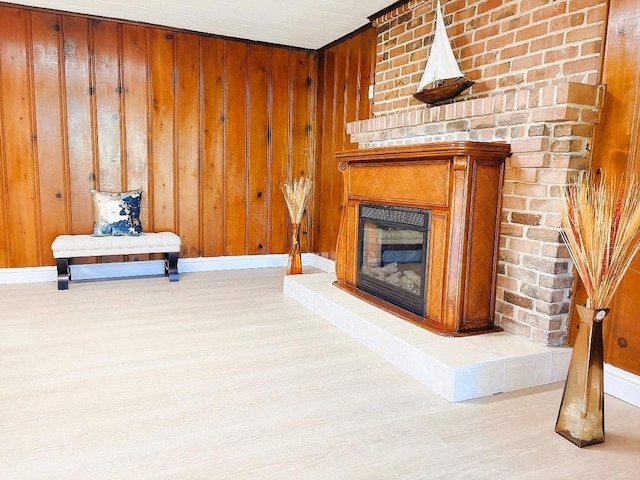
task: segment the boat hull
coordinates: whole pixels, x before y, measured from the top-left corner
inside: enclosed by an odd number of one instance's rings
[[[413,95],[416,99],[426,104],[437,105],[445,102],[455,97],[472,86],[475,83],[464,76],[460,77],[438,81],[435,85],[426,87]]]

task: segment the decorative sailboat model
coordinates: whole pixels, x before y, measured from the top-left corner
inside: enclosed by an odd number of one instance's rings
[[[446,31],[441,11],[440,1],[437,0],[436,11],[436,23],[434,37],[426,67],[418,87],[418,91],[412,96],[423,103],[436,105],[453,98],[471,86],[475,83],[466,78],[460,69],[451,47]]]

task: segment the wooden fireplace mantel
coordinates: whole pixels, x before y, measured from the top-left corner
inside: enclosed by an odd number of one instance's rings
[[[336,154],[343,177],[342,217],[337,245],[336,262],[337,285],[430,330],[449,335],[462,335],[498,330],[493,322],[502,190],[505,158],[510,155],[510,146],[505,143],[491,142],[444,142],[406,146],[386,147],[340,152]],[[361,201],[384,205],[422,208],[431,210],[431,228],[428,248],[425,316],[421,317],[394,306],[357,289],[357,263],[359,208]]]

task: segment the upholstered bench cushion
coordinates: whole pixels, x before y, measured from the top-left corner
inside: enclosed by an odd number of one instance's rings
[[[157,233],[144,233],[138,236],[110,236],[98,237],[90,235],[61,235],[56,237],[51,246],[54,258],[66,258],[113,255],[127,255],[157,253],[180,252],[181,240],[179,236],[171,232],[159,232]]]

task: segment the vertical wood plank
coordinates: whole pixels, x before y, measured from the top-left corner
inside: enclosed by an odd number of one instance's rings
[[[147,62],[148,49],[146,28],[139,26],[124,24],[122,28],[122,79],[121,100],[123,107],[125,170],[126,183],[125,190],[143,189],[141,212],[140,217],[144,230],[149,230],[149,201],[150,197],[148,187],[148,131],[149,127],[147,118],[149,90]]]
[[[345,93],[344,103],[345,123],[342,132],[342,143],[345,147],[350,143],[348,135],[346,131],[346,123],[356,120],[358,117],[360,102],[360,89],[361,85],[360,81],[361,57],[361,42],[357,39],[353,38],[346,42],[346,58]]]
[[[335,241],[331,242],[332,238],[338,239],[338,226],[335,220],[335,216],[340,214],[340,197],[337,198],[337,207],[336,206],[336,190],[340,188],[342,180],[337,168],[337,163],[333,158],[333,94],[335,83],[334,75],[335,53],[333,49],[323,52],[319,66],[319,75],[322,79],[319,86],[318,119],[320,130],[319,150],[316,165],[316,184],[314,202],[317,219],[317,236],[316,249],[320,255],[329,258],[335,258]],[[337,208],[338,212],[332,212],[332,206]]]
[[[92,20],[91,24],[93,47],[94,97],[96,117],[96,132],[97,140],[99,173],[98,177],[100,190],[116,192],[123,190],[123,179],[125,172],[122,165],[121,142],[122,130],[121,126],[120,95],[121,86],[120,77],[119,32],[121,25],[115,22]]]
[[[246,67],[247,47],[244,43],[229,41],[227,45],[227,93],[229,100],[227,104],[227,114],[225,164],[225,181],[226,203],[225,216],[227,224],[225,255],[241,255],[246,254],[246,214],[247,168],[246,149],[247,137],[246,126],[248,105],[246,98]]]
[[[269,189],[271,193],[269,232],[269,253],[284,253],[288,251],[288,236],[287,232],[288,214],[284,200],[279,187],[279,182],[287,178],[289,174],[290,156],[290,117],[289,112],[291,84],[290,57],[290,51],[285,49],[273,49],[271,59],[271,83],[272,107],[270,131],[271,135],[271,172]]]
[[[224,157],[225,141],[225,107],[226,97],[225,86],[226,42],[220,39],[204,38],[201,42],[201,63],[203,71],[203,152],[202,181],[202,220],[203,256],[220,256],[224,254],[224,242],[226,226],[225,217],[225,197],[224,193],[225,181]]]
[[[36,132],[33,117],[30,53],[28,47],[30,43],[29,11],[14,9],[6,9],[0,17],[0,30],[3,34],[4,41],[0,44],[0,89],[2,97],[2,122],[0,138],[11,140],[3,142],[3,156],[6,179],[6,213],[8,221],[8,244],[12,266],[19,267],[41,265],[41,258],[39,217],[36,181],[37,174],[35,154],[33,146],[36,141]]]
[[[360,102],[356,116],[353,120],[362,120],[370,118],[373,105],[373,100],[368,98],[369,87],[374,84],[375,78],[376,47],[377,37],[377,30],[374,28],[369,28],[360,34],[361,39],[360,44],[361,53],[360,60]]]
[[[95,175],[93,156],[93,139],[90,92],[92,88],[90,76],[89,53],[89,20],[74,16],[63,16],[64,71],[67,127],[68,168],[71,221],[71,234],[90,233],[93,227],[93,216],[91,202],[90,189],[94,188]]]
[[[318,236],[315,243],[315,250],[325,257],[335,258],[335,247],[340,221],[342,178],[338,171],[334,156],[334,152],[357,148],[356,144],[351,144],[346,133],[346,123],[370,117],[371,102],[368,98],[368,88],[373,80],[373,70],[375,63],[375,50],[376,30],[371,28],[322,52],[322,59],[319,63],[321,80],[318,92],[318,110],[320,130],[316,158],[316,175],[317,179],[315,204]]]
[[[0,266],[51,264],[50,242],[57,233],[91,233],[93,222],[90,189],[120,190],[143,189],[142,222],[146,231],[174,230],[183,235],[184,256],[277,253],[288,251],[287,214],[277,181],[300,171],[315,177],[315,120],[316,58],[307,52],[219,39],[161,28],[34,11],[29,8],[0,6],[0,13],[7,27],[0,32],[1,38],[23,53],[18,59],[22,71],[6,66],[2,82],[24,82],[19,89],[26,103],[17,109],[3,97],[0,107],[5,119],[20,118],[27,126],[2,134],[2,167],[0,174]],[[31,244],[23,245],[17,259],[10,248],[21,235],[14,229],[13,156],[16,151],[32,162],[19,165],[31,169],[20,192],[31,201],[21,204],[29,225]],[[33,27],[23,21],[13,25],[11,11],[34,16]],[[310,227],[304,225],[303,249],[315,248]],[[174,36],[194,39],[189,45],[202,44],[200,51],[179,45]],[[314,206],[307,217],[313,225]],[[59,19],[60,30],[56,31],[54,19]]]
[[[195,257],[203,255],[200,243],[200,152],[199,144],[200,66],[199,38],[193,34],[179,33],[177,37],[177,54],[176,61],[177,83],[177,99],[176,126],[178,181],[177,195],[178,199],[178,228],[183,241],[183,255],[190,257]]]
[[[50,265],[55,264],[50,246],[55,236],[69,232],[71,227],[67,182],[67,168],[65,128],[67,120],[63,114],[62,91],[60,79],[62,44],[60,19],[58,15],[40,12],[31,12],[32,33],[34,90],[37,148],[39,192],[39,203],[42,237],[40,247],[42,263]]]
[[[149,38],[150,54],[150,63],[149,67],[151,86],[151,135],[149,170],[153,172],[150,188],[154,199],[150,205],[150,228],[156,231],[176,230],[175,214],[174,171],[174,150],[175,96],[174,92],[175,72],[174,45],[174,33],[166,30],[151,29]]]
[[[309,176],[313,174],[311,161],[312,155],[311,146],[314,133],[314,119],[311,111],[310,94],[315,91],[315,79],[311,76],[310,65],[310,54],[306,52],[294,51],[292,55],[292,65],[293,71],[292,84],[293,88],[291,101],[292,109],[292,149],[291,172],[293,178],[297,178],[301,175]],[[301,251],[308,251],[310,247],[309,233],[313,220],[313,202],[308,202],[307,211],[303,219],[301,230]]]
[[[260,254],[266,252],[268,243],[269,201],[271,194],[268,188],[269,182],[269,166],[271,159],[269,148],[271,134],[269,128],[270,106],[270,48],[259,45],[249,45],[248,50],[248,98],[249,104],[248,127],[248,207],[248,254]]]

